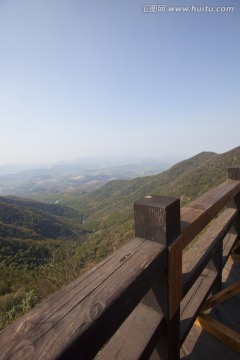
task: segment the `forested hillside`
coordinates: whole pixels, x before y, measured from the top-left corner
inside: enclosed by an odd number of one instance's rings
[[[57,204],[49,204],[31,200],[12,197],[0,197],[0,329],[26,311],[54,291],[63,286],[129,240],[134,236],[133,215],[133,203],[142,197],[151,194],[167,195],[180,197],[182,206],[224,181],[227,176],[227,167],[240,166],[240,147],[223,154],[204,152],[181,162],[161,174],[129,180],[117,180],[109,182],[101,188],[90,193],[80,196],[78,192],[69,192],[61,194],[56,198]],[[53,200],[50,195],[49,200]]]
[[[82,217],[79,212],[62,205],[54,204],[46,204],[30,200],[13,197],[0,197],[0,236],[10,238],[39,239],[50,238],[54,239],[65,238],[73,239],[78,237],[77,230],[82,221]]]
[[[73,279],[78,274],[85,262],[86,255],[83,244],[86,233],[80,228],[83,217],[79,212],[63,205],[55,204],[48,204],[27,199],[23,199],[9,196],[10,197],[0,197],[0,329],[33,306],[39,301],[44,298],[67,282]],[[77,249],[79,249],[79,255],[74,263],[74,255],[76,259]]]
[[[85,229],[95,230],[90,238],[106,239],[102,241],[109,243],[109,247],[114,247],[128,240],[133,234],[133,203],[142,197],[151,194],[175,196],[180,197],[182,206],[214,187],[227,179],[227,167],[240,166],[240,146],[230,151],[222,154],[218,154],[210,152],[204,152],[181,162],[161,174],[132,180],[120,180],[110,182],[101,188],[84,196],[74,200],[73,205],[83,213],[85,218],[84,223]],[[70,197],[65,199],[69,201]]]

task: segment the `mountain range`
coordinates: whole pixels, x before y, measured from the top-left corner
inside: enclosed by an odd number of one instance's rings
[[[155,194],[180,197],[181,205],[184,205],[222,182],[227,178],[227,168],[240,166],[240,146],[223,154],[218,154],[211,152],[204,152],[178,163],[167,170],[155,175],[139,177],[132,179],[122,179],[110,181],[96,190],[84,193],[78,184],[72,188],[62,187],[61,191],[54,191],[54,187],[45,187],[44,191],[32,191],[29,187],[29,176],[21,180],[25,187],[24,194],[29,197],[22,198],[14,196],[0,196],[0,329],[8,324],[33,306],[38,302],[68,283],[128,241],[134,237],[133,208],[134,202],[142,197]],[[20,190],[13,186],[12,191]]]
[[[73,162],[66,162],[53,165],[46,168],[40,168],[28,169],[20,171],[21,167],[10,166],[0,167],[0,195],[34,196],[46,194],[46,196],[69,192],[76,190],[80,194],[88,192],[98,188],[110,181],[114,179],[130,179],[142,176],[156,174],[170,167],[171,163],[169,159],[169,162],[156,159],[114,158],[110,159],[100,158],[92,158],[84,159]]]
[[[147,195],[157,195],[176,196],[180,198],[182,206],[214,187],[227,179],[227,168],[240,166],[240,146],[222,154],[217,154],[213,152],[203,152],[186,160],[180,162],[169,169],[157,175],[150,176],[128,180],[116,180],[108,183],[99,189],[79,197],[73,193],[61,199],[70,205],[70,203],[84,215],[84,227],[97,231],[98,233],[102,231],[106,234],[106,230],[124,238],[124,234],[133,235],[133,205],[135,201]]]
[[[111,232],[124,239],[127,234],[133,234],[133,214],[132,210],[134,202],[144,196],[156,194],[181,197],[181,205],[186,204],[226,179],[227,168],[240,165],[240,146],[222,154],[211,152],[203,152],[176,164],[169,169],[156,175],[138,177],[134,179],[122,179],[110,181],[96,190],[82,194],[77,186],[70,190],[54,193],[52,191],[34,194],[34,197],[38,200],[22,199],[15,197],[0,197],[0,209],[1,233],[9,233],[9,225],[14,233],[21,235],[23,228],[27,238],[37,238],[41,237],[52,238],[68,237],[77,238],[76,232],[85,234],[89,232],[91,238],[102,233],[100,237],[105,236],[106,232]],[[46,199],[49,203],[38,202]],[[70,164],[63,164],[60,166],[67,166]],[[30,190],[29,196],[33,196]]]

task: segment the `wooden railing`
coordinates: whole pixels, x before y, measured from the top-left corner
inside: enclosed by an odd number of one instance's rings
[[[228,169],[228,180],[180,210],[180,202],[178,198],[155,196],[147,196],[134,204],[135,227],[135,238],[82,276],[0,332],[0,359],[43,359],[98,359],[179,359],[180,348],[208,295],[221,287],[221,273],[227,258],[240,232],[239,222],[240,198],[240,169]],[[194,244],[189,243],[195,238]]]

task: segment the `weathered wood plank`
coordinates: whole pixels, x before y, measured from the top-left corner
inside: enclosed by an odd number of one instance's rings
[[[181,345],[184,341],[196,318],[199,312],[199,311],[211,290],[217,277],[217,271],[212,260],[211,259],[207,266],[203,271],[189,291],[183,299],[181,303],[180,318],[181,322],[180,323],[180,343]]]
[[[223,240],[223,252],[222,263],[222,267],[224,267],[227,261],[229,256],[231,253],[235,243],[238,237],[234,230],[235,229],[230,229],[229,233],[227,234],[226,235]]]
[[[127,360],[148,359],[155,347],[158,339],[166,328],[166,324],[163,315],[158,312],[153,310],[144,304],[140,303],[134,310],[115,334],[95,358],[97,360],[112,360],[116,359],[121,360]]]
[[[201,334],[202,330],[200,328],[196,326],[192,326],[191,330],[190,330],[188,335],[181,348],[183,351],[185,355],[185,359],[200,360],[206,359],[209,360],[217,360],[217,357],[212,352],[205,342],[203,342]]]
[[[240,168],[238,167],[234,167],[236,168],[228,168],[228,178],[234,180],[240,180]]]
[[[154,282],[152,288],[143,300],[144,303],[156,310],[160,307],[163,313],[167,323],[167,341],[163,342],[159,341],[156,345],[156,349],[150,358],[159,358],[166,354],[167,358],[177,360],[179,356],[180,310],[181,292],[182,256],[182,242],[180,236],[180,200],[177,198],[153,195],[155,196],[150,195],[134,203],[135,233],[136,236],[143,237],[159,242],[168,248],[167,262],[168,264],[167,270],[163,275],[160,283],[160,277],[158,283]]]
[[[189,333],[182,347],[184,350],[185,356],[184,360],[226,360],[239,360],[239,354],[232,349],[227,346],[222,342],[201,328],[194,324]]]
[[[229,257],[226,263],[222,273],[223,287],[227,287],[239,279],[240,269],[240,263],[238,262],[234,262],[232,258],[230,257]]]
[[[210,360],[226,359],[239,360],[239,353],[230,348],[213,336],[195,325],[193,325],[182,347],[184,349],[185,357],[184,359],[201,360],[203,359]],[[240,293],[228,300],[217,305],[211,311],[211,316],[222,322],[227,326],[239,333],[240,320],[239,316],[240,302]],[[233,263],[232,259],[228,258],[227,264],[223,270],[223,279],[224,283],[223,286],[229,286],[233,282],[239,280],[240,268],[240,263]]]
[[[188,292],[190,288],[194,283],[203,270],[206,265],[212,256],[213,251],[215,247],[218,243],[227,233],[230,227],[232,222],[239,212],[235,209],[228,208],[222,213],[206,231],[203,235],[199,237],[196,243],[183,254],[183,274],[182,279],[183,293],[183,297]]]
[[[139,302],[151,285],[151,281],[166,268],[166,251],[162,244],[142,239],[135,239],[117,252],[110,260],[97,267],[90,275],[84,275],[82,281],[81,277],[75,281],[66,288],[55,294],[41,305],[31,311],[2,331],[0,335],[1,351],[1,359],[18,358],[22,360],[27,359],[62,359],[66,356],[72,359],[82,358],[87,360],[93,357],[108,339],[116,330]]]
[[[216,304],[211,310],[211,316],[237,332],[240,333],[240,292],[232,297],[223,302]],[[223,282],[224,280],[223,287],[226,289],[233,284],[239,281],[240,275],[240,263],[233,263],[231,258],[229,258],[227,263],[223,271]]]
[[[231,285],[213,296],[206,301],[201,310],[202,311],[206,311],[206,310],[211,308],[215,305],[226,300],[239,293],[240,291],[240,280],[237,281]]]
[[[239,311],[240,307],[240,302],[236,299],[237,295],[234,296],[234,297],[214,306],[209,313],[209,315],[213,318],[227,326],[233,330],[239,333],[240,333],[240,315]]]
[[[239,193],[240,189],[240,180],[227,180],[227,181],[212,190],[211,190],[181,209],[181,232],[183,236],[183,248],[185,248],[194,237],[199,234],[202,230],[224,207],[226,205]]]
[[[139,200],[134,203],[135,234],[136,238],[137,237],[143,238],[162,243],[165,246],[167,246],[179,236],[180,232],[180,199],[175,197],[169,197],[153,195],[149,195],[144,198]]]
[[[195,324],[199,326],[220,340],[228,346],[229,346],[233,349],[238,352],[240,352],[240,334],[232,330],[218,321],[210,317],[209,315],[205,314],[200,314],[195,322]]]

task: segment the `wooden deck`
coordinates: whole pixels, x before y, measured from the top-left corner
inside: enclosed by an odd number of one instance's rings
[[[219,360],[223,359],[240,360],[240,352],[232,349],[231,345],[231,341],[229,341],[229,347],[215,337],[195,324],[194,324],[181,348],[181,359],[203,360]],[[210,316],[237,333],[238,333],[240,339],[240,292],[230,298],[214,306],[211,310],[204,311]],[[223,270],[222,279],[223,280],[222,289],[225,289],[240,279],[240,255],[230,256]]]

